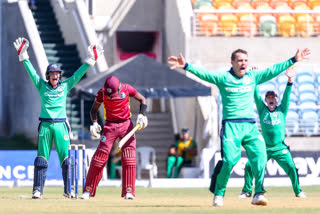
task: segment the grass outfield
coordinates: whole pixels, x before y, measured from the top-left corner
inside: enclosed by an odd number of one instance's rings
[[[237,197],[240,192],[241,188],[228,188],[226,194],[224,207],[212,207],[212,199],[213,195],[205,188],[166,189],[150,188],[136,188],[136,200],[125,200],[120,197],[121,188],[105,187],[99,187],[96,196],[87,201],[78,199],[67,199],[62,196],[62,187],[45,187],[45,194],[42,200],[31,200],[31,187],[15,188],[10,188],[0,187],[0,213],[8,214],[10,213],[29,214],[40,213],[52,213],[57,214],[70,213],[131,213],[129,214],[138,213],[140,214],[145,213],[151,214],[162,213],[198,213],[249,214],[253,213],[264,214],[271,214],[275,213],[288,214],[320,214],[320,186],[302,187],[308,198],[304,199],[294,197],[292,189],[288,187],[279,187],[267,188],[268,192],[267,197],[269,201],[269,205],[265,207],[250,205],[251,199],[238,199]]]

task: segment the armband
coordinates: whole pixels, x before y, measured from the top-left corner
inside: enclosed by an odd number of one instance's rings
[[[140,109],[139,113],[140,113],[144,115],[145,115],[146,109],[147,109],[147,105],[146,104],[142,104],[140,105]]]

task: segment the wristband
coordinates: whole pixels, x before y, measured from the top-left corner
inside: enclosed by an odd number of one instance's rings
[[[147,108],[147,105],[146,104],[142,104],[140,105],[140,109],[139,113],[143,114],[144,116],[145,114],[145,112]]]

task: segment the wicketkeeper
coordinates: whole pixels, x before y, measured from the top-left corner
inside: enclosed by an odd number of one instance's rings
[[[46,71],[46,80],[41,79],[31,63],[26,49],[29,47],[29,42],[27,39],[20,37],[13,43],[17,51],[18,51],[19,59],[24,65],[33,83],[37,89],[40,95],[41,107],[41,111],[39,119],[40,123],[38,129],[38,152],[34,162],[34,180],[32,198],[37,199],[42,198],[48,165],[48,162],[52,145],[52,141],[54,141],[61,165],[64,184],[64,196],[69,197],[67,192],[68,152],[68,147],[70,143],[69,133],[70,129],[67,119],[66,112],[66,101],[68,93],[82,77],[90,67],[94,65],[98,57],[103,54],[103,48],[99,45],[90,45],[88,48],[89,55],[85,62],[69,79],[61,80],[62,71],[58,63],[49,64]]]
[[[96,189],[102,177],[103,171],[114,143],[118,137],[121,139],[129,133],[133,128],[133,124],[130,119],[131,115],[130,110],[130,96],[140,102],[140,110],[137,118],[136,125],[140,125],[140,131],[147,127],[148,121],[145,115],[147,107],[145,97],[138,92],[135,88],[128,84],[122,83],[116,76],[111,76],[106,79],[103,89],[102,87],[97,94],[90,113],[93,124],[90,128],[91,133],[94,138],[99,139],[100,137],[101,126],[97,122],[97,112],[102,103],[104,107],[104,117],[105,121],[102,136],[96,151],[92,158],[86,181],[84,192],[81,198],[87,200],[91,197],[95,197]],[[134,199],[135,195],[136,165],[136,140],[134,134],[122,147],[121,161],[122,163],[122,196],[126,199]]]
[[[296,197],[302,198],[306,197],[305,193],[300,189],[298,174],[292,157],[289,148],[285,143],[285,130],[286,118],[289,107],[290,101],[290,95],[292,88],[293,80],[295,73],[291,66],[286,72],[288,78],[288,82],[282,98],[281,104],[277,107],[278,99],[278,95],[273,91],[267,91],[265,97],[266,105],[263,100],[262,97],[260,97],[258,88],[256,87],[254,95],[255,101],[259,115],[262,133],[266,144],[267,160],[272,159],[276,160],[278,164],[282,167],[291,180],[292,186]],[[246,198],[251,197],[252,191],[252,185],[253,177],[252,168],[250,162],[248,161],[245,167],[245,184],[239,197],[240,198]]]

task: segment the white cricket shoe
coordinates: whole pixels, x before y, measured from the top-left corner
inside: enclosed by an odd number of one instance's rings
[[[126,193],[125,197],[123,198],[125,199],[134,200],[135,197],[131,194],[133,193]]]
[[[263,193],[257,193],[253,198],[251,203],[254,205],[259,205],[266,206],[268,202],[269,201],[265,198]]]
[[[90,198],[90,192],[84,192],[80,198],[85,200],[89,200]]]
[[[67,198],[75,198],[75,193],[73,192],[69,193],[71,194],[67,193],[63,193],[63,196]]]
[[[301,192],[295,196],[301,198],[306,198],[307,197],[305,193],[304,192]]]
[[[223,201],[224,203],[224,197],[222,196],[214,196],[213,202],[213,206],[223,206],[224,205]]]
[[[32,198],[35,199],[41,199],[42,197],[42,195],[40,191],[39,190],[35,190],[32,195]]]
[[[242,191],[238,197],[239,198],[250,198],[251,197],[251,193],[243,191]]]

